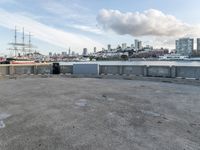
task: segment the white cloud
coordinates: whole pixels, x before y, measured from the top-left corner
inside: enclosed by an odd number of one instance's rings
[[[85,36],[77,34],[75,34],[67,32],[48,26],[30,18],[16,14],[8,12],[2,9],[0,9],[0,26],[11,29],[13,29],[15,25],[21,28],[22,27],[24,27],[26,30],[31,32],[34,36],[34,38],[36,38],[42,41],[44,41],[57,46],[65,48],[70,46],[71,48],[75,49],[82,50],[83,47],[91,48],[91,49],[95,46],[99,48],[103,47],[103,45],[102,44],[91,39]]]
[[[98,26],[88,26],[84,25],[72,24],[73,25],[68,25],[66,26],[70,27],[83,31],[92,33],[100,35],[104,33],[103,32]]]
[[[179,20],[175,17],[171,15],[165,14],[163,12],[153,9],[147,10],[142,13],[137,12],[133,12],[123,13],[117,10],[108,10],[104,9],[99,12],[99,13],[97,17],[98,22],[107,30],[111,30],[121,35],[130,34],[128,35],[137,36],[164,36],[168,37],[173,36],[179,37],[186,36],[200,36],[200,26],[198,25],[191,25],[183,22]]]

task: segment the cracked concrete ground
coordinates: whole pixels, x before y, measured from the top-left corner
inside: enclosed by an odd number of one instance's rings
[[[123,150],[200,150],[200,86],[144,81],[105,79],[73,78],[40,78],[30,79],[5,80],[0,80],[0,150]]]

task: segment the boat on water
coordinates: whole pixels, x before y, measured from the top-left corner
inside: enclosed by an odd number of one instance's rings
[[[28,59],[24,58],[7,58],[7,60],[5,60],[9,63],[7,64],[34,64],[37,63],[33,60]]]
[[[32,48],[34,47],[31,43],[31,35],[30,31],[28,35],[29,37],[28,43],[25,43],[25,32],[23,27],[22,32],[22,41],[20,42],[18,42],[17,37],[18,37],[17,34],[17,27],[15,27],[14,34],[15,32],[14,38],[14,42],[9,43],[12,47],[8,49],[14,51],[15,55],[8,58],[6,58],[6,60],[2,63],[7,64],[35,64],[36,62],[34,58],[30,56],[33,56],[31,55],[29,54],[33,54],[33,52]]]
[[[17,58],[11,57],[13,58],[7,58],[3,60],[0,61],[0,64],[33,64],[37,63],[33,60],[22,58]]]
[[[189,57],[187,56],[183,56],[179,54],[167,54],[163,56],[161,56],[160,55],[159,60],[171,60],[169,61],[174,60],[189,60]]]

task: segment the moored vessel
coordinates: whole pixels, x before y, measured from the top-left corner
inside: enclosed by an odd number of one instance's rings
[[[4,63],[9,64],[34,64],[36,63],[34,59],[30,57],[29,58],[30,53],[32,53],[33,49],[32,51],[33,45],[31,43],[31,33],[27,34],[28,38],[29,36],[28,43],[25,42],[25,36],[24,27],[22,30],[22,41],[20,42],[18,42],[17,37],[18,37],[17,34],[17,29],[15,26],[15,29],[14,42],[8,44],[12,46],[12,47],[8,49],[14,51],[14,56],[7,58],[6,59],[4,62]]]

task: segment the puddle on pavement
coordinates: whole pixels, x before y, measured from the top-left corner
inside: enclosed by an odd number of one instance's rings
[[[5,128],[6,125],[5,124],[3,120],[6,119],[12,115],[5,113],[0,113],[0,129]]]
[[[5,128],[5,125],[3,121],[1,119],[0,122],[0,129],[3,128]]]
[[[6,119],[6,118],[10,117],[10,114],[4,113],[0,113],[0,120]]]
[[[80,107],[84,107],[88,105],[88,101],[85,99],[79,99],[81,100],[77,100],[79,101],[74,104],[78,106]]]

